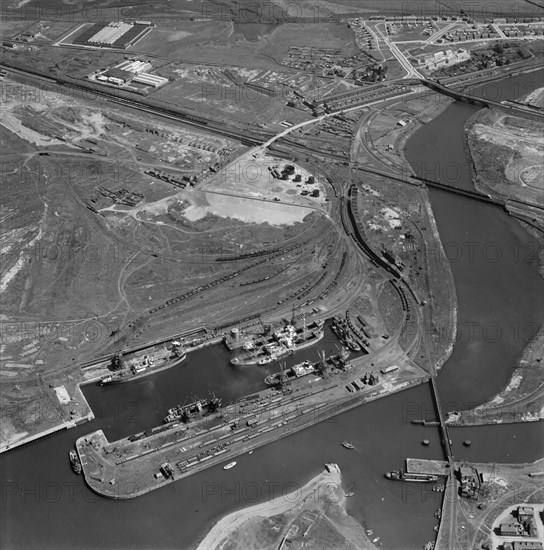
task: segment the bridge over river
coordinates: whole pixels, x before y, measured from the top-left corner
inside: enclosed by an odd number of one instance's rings
[[[484,107],[501,109],[512,116],[523,118],[534,121],[540,122],[544,122],[544,111],[540,112],[521,105],[517,105],[510,102],[503,103],[472,95],[466,93],[446,86],[436,81],[421,79],[421,83],[434,91],[450,97],[456,100]]]

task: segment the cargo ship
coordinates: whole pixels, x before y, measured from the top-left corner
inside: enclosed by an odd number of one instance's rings
[[[222,405],[222,399],[212,395],[211,397],[200,400],[196,400],[190,404],[178,405],[169,409],[168,414],[163,420],[163,423],[168,423],[180,421],[185,422],[189,422],[191,419],[208,415],[217,411]]]
[[[297,328],[294,324],[286,324],[282,328],[275,331],[270,337],[259,339],[245,345],[243,351],[231,360],[231,364],[235,366],[265,365],[286,355],[313,345],[321,340],[324,336],[323,321],[318,321],[308,328],[306,326]]]
[[[293,379],[302,377],[316,372],[315,366],[309,361],[305,361],[300,363],[299,363],[290,368],[270,375],[265,378],[265,384],[270,386],[279,384]]]
[[[338,369],[343,369],[346,365],[345,361],[350,356],[350,352],[347,348],[342,348],[337,355],[325,358],[324,351],[321,356],[321,361],[313,363],[307,360],[297,364],[287,369],[282,368],[281,371],[271,374],[264,379],[266,385],[270,386],[279,385],[315,373],[319,374],[321,370],[321,365],[330,365]]]
[[[392,480],[404,481],[417,482],[434,482],[439,480],[438,475],[419,473],[409,473],[402,470],[387,472],[385,475],[386,478]]]
[[[76,451],[72,450],[69,453],[69,458],[72,470],[77,474],[81,474],[82,470],[82,466],[80,461],[77,455]]]
[[[351,336],[349,332],[345,321],[339,316],[333,317],[332,330],[341,342],[351,350],[355,352],[361,352],[361,347]]]
[[[156,373],[178,365],[186,359],[186,352],[177,341],[173,341],[171,349],[163,348],[147,354],[142,357],[135,357],[128,360],[124,360],[121,353],[116,354],[112,360],[111,367],[114,371],[101,379],[101,385],[117,384],[139,379],[150,374]]]

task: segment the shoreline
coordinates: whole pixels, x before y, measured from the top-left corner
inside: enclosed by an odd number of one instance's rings
[[[459,411],[457,416],[446,421],[449,426],[471,426],[536,422],[544,420],[544,385],[540,384],[534,391],[527,393],[527,387],[531,382],[531,372],[529,368],[529,363],[542,364],[544,353],[534,353],[534,347],[540,345],[544,342],[544,324],[542,324],[532,339],[526,345],[513,367],[508,384],[486,402],[480,404],[475,408]],[[472,184],[475,190],[500,198],[504,198],[507,202],[514,198],[496,191],[492,182],[479,176],[479,167],[475,156],[478,151],[478,142],[473,133],[474,126],[479,123],[484,124],[490,115],[479,110],[466,121],[464,139],[465,147],[470,159],[472,173],[477,175],[472,178]],[[522,228],[542,245],[544,240],[538,231],[531,231],[524,221],[505,209],[510,217],[517,219]],[[544,248],[541,248],[539,256],[540,261],[539,276],[544,279]],[[527,209],[528,205],[520,205],[521,210]]]
[[[423,201],[426,209],[434,240],[438,246],[441,257],[441,263],[445,268],[446,275],[449,281],[448,289],[450,289],[449,296],[449,300],[451,305],[449,313],[450,317],[450,324],[453,328],[449,342],[435,364],[436,372],[440,371],[442,367],[450,357],[452,355],[457,337],[457,322],[458,304],[456,288],[452,270],[448,260],[441,240],[429,195],[428,190],[422,190]],[[427,109],[422,110],[413,120],[416,123],[406,131],[401,134],[395,144],[398,153],[404,166],[413,173],[415,173],[412,167],[406,158],[405,151],[408,140],[420,129],[445,111],[454,101],[445,100],[440,96],[441,101]],[[427,270],[430,271],[428,263]]]
[[[226,538],[247,521],[255,517],[261,517],[266,518],[292,511],[299,507],[310,497],[314,494],[319,494],[323,488],[340,488],[342,480],[340,470],[337,465],[327,465],[327,469],[309,481],[302,487],[288,494],[253,506],[247,507],[224,516],[213,526],[195,548],[195,550],[210,550],[219,549]]]

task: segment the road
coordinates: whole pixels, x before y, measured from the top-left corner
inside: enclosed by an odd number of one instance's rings
[[[404,55],[389,37],[388,38],[387,32],[385,29],[381,31],[379,23],[375,28],[377,32],[385,44],[389,49],[393,55],[399,62],[406,72],[406,74],[403,78],[405,79],[410,78],[423,78],[421,74],[414,68]]]

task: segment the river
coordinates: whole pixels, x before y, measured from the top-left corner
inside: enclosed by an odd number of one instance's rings
[[[485,401],[506,386],[516,363],[525,347],[538,330],[544,317],[544,282],[538,272],[538,242],[529,235],[514,218],[507,215],[502,208],[466,198],[433,188],[429,193],[440,236],[454,276],[458,301],[458,337],[453,354],[442,370],[437,381],[445,410],[465,409]],[[479,108],[468,104],[455,102],[430,123],[419,129],[407,142],[406,157],[418,175],[467,189],[473,189],[470,158],[464,147],[463,129],[466,122]],[[515,99],[520,91],[525,94],[532,89],[544,86],[542,71],[509,78],[471,89],[474,94],[492,99]]]
[[[342,470],[346,491],[355,493],[348,501],[348,511],[381,538],[384,548],[399,549],[419,548],[434,537],[434,511],[440,504],[438,495],[425,486],[389,482],[382,477],[385,471],[401,466],[406,457],[443,458],[437,430],[411,424],[410,420],[434,414],[429,387],[424,385],[360,407],[238,458],[238,467],[227,472],[217,466],[126,503],[102,498],[87,490],[82,478],[71,473],[66,455],[77,437],[101,428],[110,440],[159,424],[169,406],[211,390],[227,400],[261,388],[264,375],[275,367],[234,369],[228,366],[228,354],[220,345],[193,353],[178,367],[132,383],[105,388],[89,385],[84,390],[97,418],[92,422],[1,455],[2,509],[0,536],[2,548],[190,548],[219,517],[236,509],[295,490],[323,469],[323,462],[337,462]],[[488,328],[493,321],[506,330],[508,323],[541,321],[544,310],[538,292],[542,285],[533,260],[508,256],[507,251],[534,246],[532,239],[501,209],[435,190],[429,192],[443,243],[496,243],[504,253],[498,262],[460,256],[451,260],[459,302],[458,325],[477,322]],[[438,381],[447,409],[485,400],[505,384],[526,342],[520,337],[482,338],[461,331],[454,353],[441,370]],[[518,462],[531,461],[541,456],[539,445],[526,445],[527,441],[542,441],[540,424],[452,429],[454,455],[477,461]],[[441,167],[451,162],[467,168],[456,184],[470,186],[470,176],[461,137],[462,126],[476,108],[456,103],[419,131],[408,141],[407,156],[415,168],[421,168],[425,159],[437,159]],[[334,337],[328,332],[320,348],[333,351]],[[290,360],[315,357],[315,350],[305,350]],[[344,450],[339,443],[346,438],[357,447],[352,451]],[[498,86],[506,91],[513,81],[508,78]],[[468,437],[474,442],[469,449],[460,444]],[[423,438],[431,440],[428,448],[420,445]],[[524,85],[523,75],[517,85]]]

